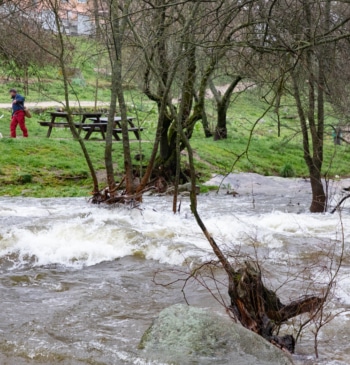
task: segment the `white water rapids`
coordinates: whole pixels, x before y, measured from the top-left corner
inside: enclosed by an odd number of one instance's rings
[[[191,268],[214,257],[208,244],[190,213],[188,198],[182,198],[180,214],[171,213],[171,197],[145,197],[143,205],[137,208],[91,206],[85,199],[35,199],[2,197],[0,201],[0,287],[2,294],[0,309],[0,363],[10,365],[33,364],[147,364],[137,346],[143,332],[162,309],[174,303],[184,302],[180,284],[170,287],[157,286],[152,280],[155,272],[160,269],[165,282],[176,280],[178,269]],[[320,359],[314,359],[312,327],[307,330],[297,346],[295,360],[299,364],[350,364],[349,326],[350,292],[349,264],[350,222],[350,207],[345,204],[341,214],[309,214],[307,209],[310,202],[309,183],[303,180],[267,178],[252,174],[231,175],[228,188],[234,188],[241,194],[236,197],[225,195],[225,189],[218,194],[199,195],[199,211],[208,229],[220,245],[237,260],[245,256],[259,260],[264,272],[266,285],[278,291],[285,303],[304,294],[320,293],[336,270],[344,242],[343,262],[326,314],[341,313],[321,330],[319,337]],[[191,283],[186,294],[190,304],[222,311],[220,306],[203,287]],[[349,181],[345,181],[331,185],[334,202],[341,196],[341,190]],[[213,359],[212,364],[224,364]]]

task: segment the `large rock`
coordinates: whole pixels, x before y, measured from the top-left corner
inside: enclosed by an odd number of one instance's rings
[[[162,311],[152,325],[143,335],[139,347],[145,351],[145,355],[148,360],[156,360],[162,363],[181,365],[211,365],[215,364],[246,365],[293,365],[292,358],[259,336],[227,318],[208,312],[203,309],[177,304]]]

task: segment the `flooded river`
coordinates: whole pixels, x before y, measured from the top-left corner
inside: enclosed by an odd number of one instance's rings
[[[175,216],[171,212],[171,197],[151,197],[145,197],[142,207],[136,208],[91,206],[85,199],[58,199],[0,198],[0,365],[40,364],[63,365],[161,364],[148,361],[137,347],[143,333],[162,309],[176,303],[185,303],[181,282],[168,286],[156,285],[153,279],[158,270],[157,282],[167,283],[177,280],[180,272],[213,258],[210,248],[190,214],[188,198],[182,198],[181,212]],[[199,199],[199,210],[209,230],[221,246],[238,261],[247,255],[261,262],[267,286],[276,289],[284,302],[295,299],[304,294],[319,293],[325,288],[341,257],[343,261],[325,315],[340,313],[333,321],[323,327],[319,336],[319,360],[314,358],[313,326],[307,330],[297,345],[294,359],[297,364],[324,364],[341,365],[350,364],[350,282],[349,274],[350,210],[346,204],[341,214],[311,215],[306,211],[310,202],[309,183],[303,180],[268,178],[248,174],[236,175],[225,181],[227,189],[234,189],[241,194],[235,197],[226,194],[225,188],[219,194],[201,195]],[[190,282],[184,291],[189,304],[224,313],[223,309],[204,287]],[[341,197],[341,190],[346,182],[331,185],[334,201]],[[219,279],[225,282],[225,276],[218,270]],[[223,291],[224,299],[228,302],[227,294]],[[289,325],[297,326],[297,320]]]

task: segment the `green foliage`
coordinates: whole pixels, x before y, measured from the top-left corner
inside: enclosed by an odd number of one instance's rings
[[[280,176],[286,178],[294,177],[295,176],[295,172],[292,165],[288,163],[287,163],[281,168],[280,172]]]
[[[200,185],[200,193],[207,193],[211,191],[216,191],[218,190],[218,186],[210,185],[202,185],[204,184]]]
[[[26,184],[31,183],[32,181],[32,175],[30,174],[22,173],[24,174],[20,174],[18,178],[18,183],[23,185]]]

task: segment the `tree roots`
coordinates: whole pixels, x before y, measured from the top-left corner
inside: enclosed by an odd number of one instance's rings
[[[245,327],[255,332],[282,349],[285,349],[292,353],[294,353],[295,341],[292,335],[278,336],[274,334],[279,325],[294,317],[304,313],[316,311],[325,300],[316,296],[305,297],[292,302],[287,305],[282,304],[276,293],[266,288],[263,283],[261,277],[261,273],[258,267],[252,263],[246,262],[243,268],[233,272],[229,276],[229,293],[231,300],[231,310],[234,315],[241,323]]]

